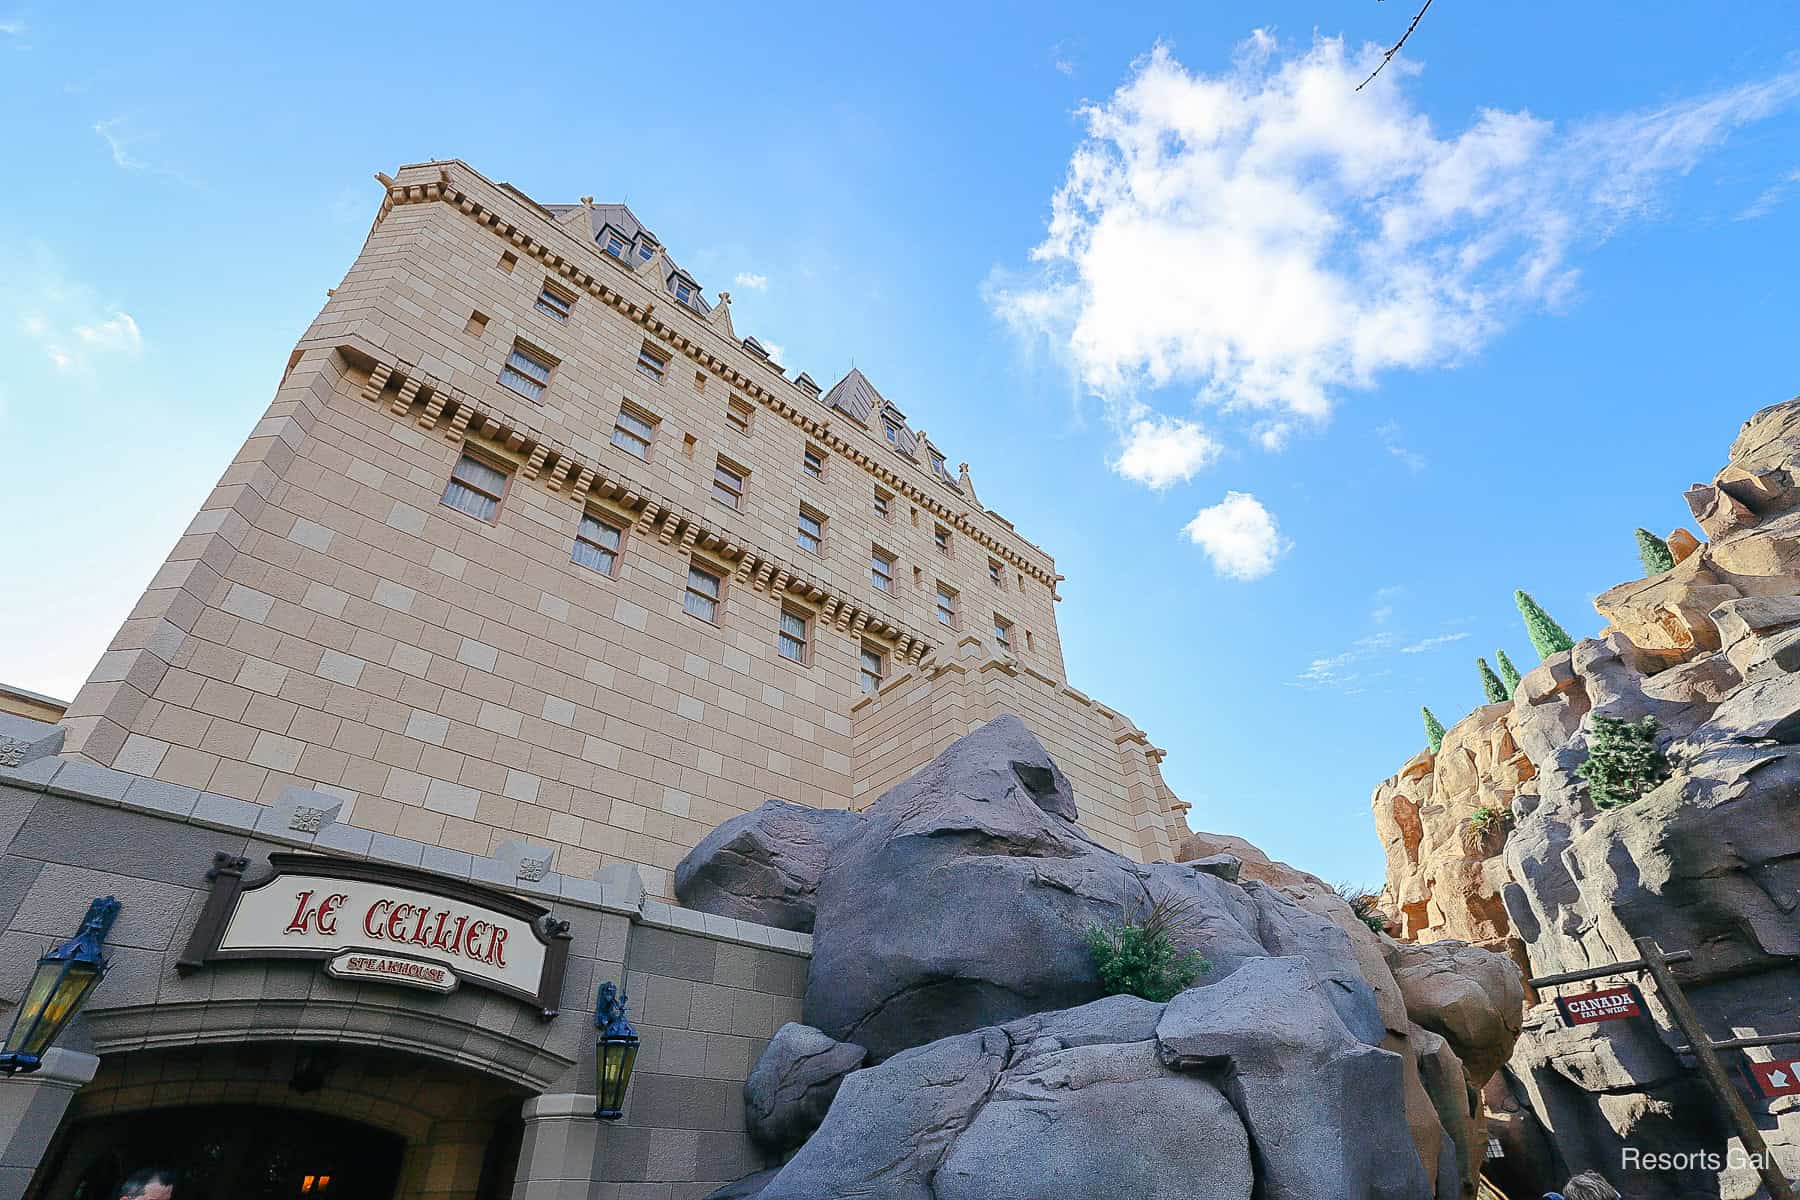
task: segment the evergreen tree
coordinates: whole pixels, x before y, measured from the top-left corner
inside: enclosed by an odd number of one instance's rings
[[[1477,657],[1478,674],[1487,704],[1505,702],[1509,697],[1509,691],[1484,658]]]
[[[1521,679],[1520,673],[1514,665],[1505,651],[1502,649],[1497,651],[1497,661],[1500,675],[1506,685],[1506,692],[1509,699],[1514,695]]]
[[[1576,772],[1587,783],[1590,796],[1597,808],[1608,809],[1632,803],[1670,776],[1670,764],[1656,746],[1657,722],[1654,717],[1647,716],[1637,722],[1595,716],[1589,738],[1589,755]]]
[[[1574,643],[1569,634],[1526,592],[1520,590],[1515,592],[1515,600],[1526,627],[1529,638],[1543,660],[1556,654],[1571,649]]]
[[[1653,577],[1675,567],[1675,561],[1666,541],[1646,529],[1638,528],[1635,532],[1638,549],[1646,577]]]
[[[1421,711],[1429,747],[1433,754],[1439,753],[1445,734],[1445,728],[1428,707],[1422,707]]]

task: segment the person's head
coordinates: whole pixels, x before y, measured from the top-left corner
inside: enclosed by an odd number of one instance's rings
[[[174,1172],[161,1168],[148,1168],[137,1172],[127,1178],[121,1186],[120,1200],[173,1200],[176,1178]]]
[[[1562,1191],[1566,1200],[1621,1200],[1621,1195],[1602,1175],[1594,1171],[1585,1171],[1569,1180]]]

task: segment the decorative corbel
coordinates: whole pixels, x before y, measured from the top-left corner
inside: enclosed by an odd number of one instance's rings
[[[468,428],[475,414],[472,406],[468,404],[459,404],[452,418],[450,425],[445,428],[444,435],[449,442],[460,443],[466,438]]]
[[[371,372],[360,394],[364,401],[374,403],[384,389],[392,374],[392,366],[386,363],[378,363]]]
[[[451,396],[449,388],[435,388],[429,396],[424,410],[417,419],[417,424],[427,430],[434,430]]]
[[[754,590],[760,592],[766,589],[769,580],[775,569],[773,562],[764,562],[759,569],[753,584]]]
[[[664,516],[658,536],[658,543],[667,547],[675,538],[681,519],[672,508]]]
[[[593,484],[596,475],[592,468],[583,466],[580,471],[576,481],[574,492],[576,498],[584,502]]]
[[[558,461],[547,483],[548,489],[559,492],[567,481],[574,466],[574,460],[567,456],[560,456]]]
[[[754,554],[745,554],[739,563],[735,576],[735,580],[740,586],[748,582],[751,573],[756,567],[758,560]]]
[[[657,517],[661,511],[660,507],[654,503],[648,503],[644,508],[635,526],[634,532],[640,537],[648,535]]]
[[[538,443],[532,451],[522,471],[523,477],[528,480],[536,480],[541,473],[550,449],[544,443]]]

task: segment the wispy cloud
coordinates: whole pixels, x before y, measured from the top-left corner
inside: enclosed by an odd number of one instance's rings
[[[105,142],[115,165],[124,170],[141,170],[149,165],[131,153],[130,147],[143,140],[140,136],[131,135],[126,131],[124,118],[117,118],[96,123],[92,128]]]
[[[1185,536],[1204,551],[1217,574],[1246,583],[1265,577],[1274,570],[1278,559],[1292,546],[1281,534],[1276,519],[1252,494],[1228,490],[1222,502],[1200,510],[1182,530]]]
[[[1455,632],[1430,636],[1400,647],[1398,652],[1406,654],[1416,654],[1428,652],[1449,644],[1461,641],[1471,636],[1467,631]]]
[[[1047,347],[1084,390],[1104,402],[1123,448],[1133,445],[1155,389],[1178,389],[1234,415],[1245,436],[1276,451],[1299,429],[1323,425],[1345,393],[1373,388],[1392,372],[1450,367],[1468,360],[1525,314],[1566,308],[1579,282],[1577,255],[1629,223],[1658,216],[1668,182],[1693,170],[1737,129],[1792,107],[1800,93],[1800,69],[1648,109],[1558,123],[1521,111],[1477,110],[1456,130],[1435,125],[1414,96],[1417,66],[1401,58],[1362,94],[1354,91],[1381,51],[1322,36],[1290,49],[1260,30],[1239,47],[1233,65],[1215,74],[1189,70],[1162,44],[1141,59],[1116,93],[1082,110],[1087,129],[1051,202],[1048,226],[1024,270],[994,269],[983,290],[991,310],[1028,344]],[[1385,451],[1412,468],[1424,462],[1392,437]],[[1155,488],[1164,477],[1146,471],[1140,481]]]
[[[767,290],[768,282],[766,275],[750,272],[738,272],[735,277],[735,282],[737,286],[757,291]]]
[[[1375,432],[1389,455],[1402,463],[1410,471],[1417,473],[1424,471],[1428,464],[1425,457],[1402,444],[1402,431],[1397,422],[1390,420],[1378,426]]]
[[[28,32],[28,26],[24,20],[17,18],[0,18],[0,37],[9,38],[23,38]]]
[[[1070,52],[1066,41],[1060,41],[1051,48],[1050,55],[1050,62],[1054,69],[1065,76],[1072,77],[1076,74],[1077,66],[1075,59]]]
[[[1469,638],[1470,633],[1461,629],[1427,635],[1405,634],[1390,628],[1409,591],[1404,585],[1390,585],[1377,589],[1370,597],[1369,624],[1375,628],[1355,639],[1345,650],[1312,658],[1289,686],[1313,689],[1330,689],[1353,695],[1367,691],[1393,676],[1395,655],[1420,655]]]
[[[1742,221],[1759,219],[1770,214],[1782,205],[1800,181],[1800,170],[1791,170],[1766,188],[1741,212],[1736,216],[1735,220]]]
[[[146,349],[146,341],[136,318],[122,306],[105,301],[93,288],[72,275],[59,259],[43,244],[35,242],[13,243],[0,238],[0,259],[17,266],[0,298],[0,333],[17,333],[60,373],[78,375],[90,373],[104,360],[135,358]]]

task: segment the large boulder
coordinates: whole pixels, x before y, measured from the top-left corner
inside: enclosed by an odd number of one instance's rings
[[[820,1124],[845,1076],[864,1065],[868,1050],[857,1044],[839,1042],[806,1025],[791,1022],[782,1026],[766,1047],[745,1084],[746,1118],[751,1138],[771,1153],[782,1153],[800,1146]]]
[[[1426,1176],[1401,1119],[1403,1072],[1401,1056],[1368,1045],[1346,1028],[1316,988],[1309,965],[1300,958],[1264,958],[1246,964],[1224,982],[1184,992],[1169,1003],[1155,1029],[1163,1063],[1178,1069],[1202,1069],[1222,1074],[1224,1090],[1242,1116],[1255,1148],[1259,1195],[1267,1200],[1299,1200],[1330,1195],[1411,1200],[1426,1194]]]
[[[714,914],[807,933],[814,925],[816,890],[829,862],[833,847],[861,825],[860,816],[847,811],[817,809],[772,799],[756,810],[731,819],[712,830],[677,866],[674,879],[675,896],[686,906]]]
[[[1463,942],[1443,941],[1424,944],[1390,944],[1390,964],[1412,1021],[1445,1039],[1466,1072],[1468,1087],[1480,1089],[1511,1055],[1521,1029],[1524,1010],[1524,990],[1519,971],[1508,959]]]
[[[902,1053],[847,1078],[821,1129],[760,1193],[761,1200],[812,1200],[853,1195],[864,1200],[971,1200],[1052,1195],[1062,1200],[1187,1200],[1250,1200],[1257,1175],[1245,1122],[1211,1071],[1176,1069],[1165,1063],[1157,1032],[1165,1007],[1129,997],[1113,997],[1089,1005],[961,1034]]]
[[[1321,988],[1357,1035],[1378,1043],[1384,1032],[1373,994],[1345,932],[1265,884],[1240,885],[1185,864],[1137,864],[1095,843],[1080,830],[1069,784],[1017,717],[1005,714],[960,740],[865,811],[861,825],[837,845],[817,894],[817,919],[804,1010],[806,1021],[834,1038],[865,1044],[878,1061],[909,1047],[1038,1012],[1077,1006],[1103,995],[1084,935],[1091,924],[1121,921],[1163,901],[1180,907],[1173,934],[1180,949],[1198,951],[1212,964],[1206,981],[1224,980],[1244,962],[1280,953],[1305,956]]]

